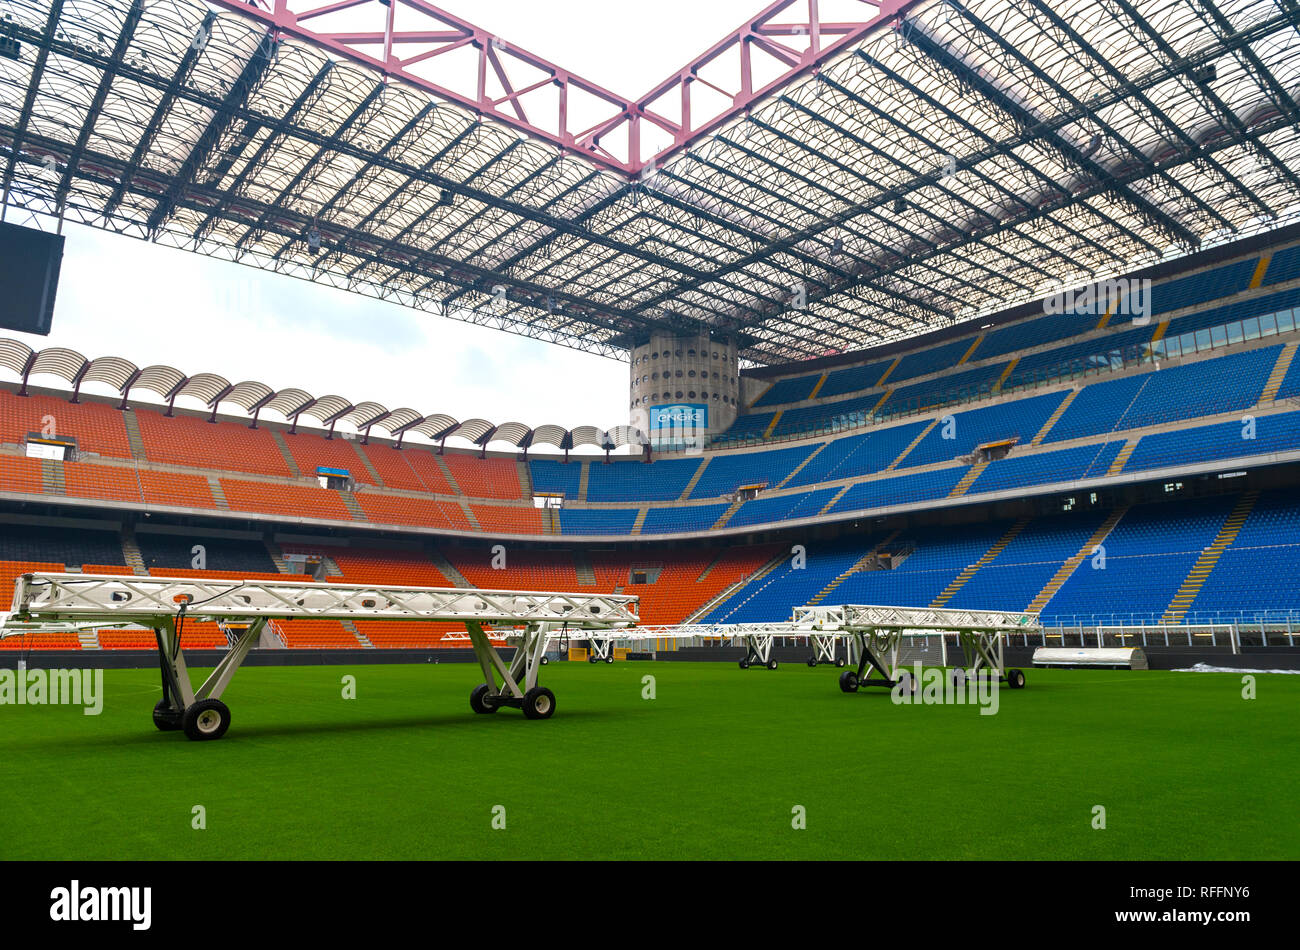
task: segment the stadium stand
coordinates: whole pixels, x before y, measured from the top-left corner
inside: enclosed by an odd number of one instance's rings
[[[337,491],[312,486],[284,484],[273,482],[254,482],[222,478],[220,482],[221,490],[232,511],[258,512],[272,514],[291,513],[295,516],[341,521],[352,520],[351,513]]]
[[[440,457],[446,465],[451,477],[462,493],[471,497],[510,500],[517,500],[523,496],[517,466],[513,460],[498,458],[477,459],[471,456],[449,453]]]
[[[808,376],[803,376],[779,380],[767,390],[752,404],[757,407],[781,405],[804,400],[811,397],[821,378],[821,374],[813,374]]]
[[[582,471],[582,462],[570,462],[566,463],[554,460],[530,460],[529,465],[530,476],[534,493],[543,494],[559,494],[568,499],[577,499],[579,495]]]
[[[971,453],[981,444],[1003,440],[1013,440],[1028,444],[1065,398],[1065,392],[1055,392],[957,413],[939,420],[904,457],[902,463],[909,467],[949,461]]]
[[[710,529],[731,506],[725,503],[674,507],[649,508],[641,530],[642,535],[677,533],[698,532]]]
[[[63,570],[65,565],[79,566],[84,563],[107,564],[122,562],[123,552],[119,536],[113,530],[63,527],[55,525],[28,523],[0,522],[0,561],[57,563],[57,570]]]
[[[40,494],[43,490],[43,467],[40,460],[7,456],[0,460],[0,491],[33,494]]]
[[[658,459],[648,464],[637,461],[614,461],[608,464],[591,462],[587,497],[588,502],[671,501],[680,498],[699,469],[702,460],[698,457]]]
[[[812,446],[802,445],[794,447],[757,452],[711,455],[704,471],[691,493],[691,497],[697,499],[721,497],[732,493],[741,487],[754,485],[775,486],[791,474],[796,466],[806,459],[812,451]]]
[[[639,514],[639,509],[577,509],[563,508],[559,513],[561,533],[571,535],[630,535]]]
[[[36,393],[21,397],[0,388],[0,442],[22,444],[29,434],[46,435],[55,438],[75,438],[79,451],[128,460],[132,455],[128,434],[119,410],[91,400],[73,404],[67,400]]]
[[[367,518],[375,523],[445,528],[466,531],[471,530],[470,522],[460,504],[453,500],[438,500],[406,495],[402,496],[384,495],[373,492],[358,492],[355,498]]]
[[[1132,507],[1121,519],[1104,541],[1104,559],[1089,558],[1073,573],[1043,611],[1044,618],[1059,622],[1159,622],[1202,550],[1211,543],[1234,504],[1236,496],[1221,496],[1178,503],[1175,511],[1160,502]]]
[[[133,412],[146,456],[150,461],[222,471],[232,471],[288,477],[294,476],[270,430],[263,428],[256,429],[226,421],[212,423],[183,414],[167,417],[161,413],[146,409],[138,409]]]
[[[145,568],[155,575],[181,569],[199,569],[198,559],[202,559],[202,571],[215,572],[248,572],[252,575],[276,576],[277,568],[263,541],[204,535],[201,531],[169,533],[150,531],[142,527],[138,529],[135,536]]]
[[[314,475],[319,467],[347,471],[355,482],[375,485],[376,481],[355,448],[353,440],[342,438],[326,438],[314,433],[300,433],[284,433],[283,438],[298,469],[305,475]]]
[[[377,471],[386,487],[399,490],[423,492],[441,495],[455,495],[456,491],[451,486],[432,452],[426,449],[412,447],[400,450],[388,445],[372,442],[360,447]]]

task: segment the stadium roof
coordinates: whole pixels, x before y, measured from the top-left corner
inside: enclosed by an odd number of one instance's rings
[[[319,422],[332,436],[339,421],[368,437],[373,427],[397,438],[399,445],[410,431],[439,442],[454,438],[471,442],[485,451],[492,442],[507,442],[526,451],[536,445],[550,445],[566,451],[583,446],[595,446],[607,452],[631,445],[643,450],[650,442],[641,430],[624,424],[605,430],[589,425],[568,430],[552,423],[533,428],[517,422],[495,423],[478,418],[461,421],[442,413],[426,415],[407,407],[390,410],[375,401],[352,402],[341,395],[314,396],[296,387],[277,391],[259,381],[232,382],[217,373],[205,372],[190,376],[167,364],[141,367],[122,357],[104,356],[91,360],[70,348],[52,347],[37,351],[16,339],[0,338],[0,369],[10,370],[20,378],[19,395],[26,395],[32,376],[52,375],[71,385],[71,402],[78,402],[85,383],[106,384],[122,396],[120,407],[125,409],[134,390],[153,393],[167,403],[167,415],[172,415],[179,397],[198,401],[211,411],[209,421],[216,421],[221,407],[238,406],[256,428],[260,413],[267,408],[291,422],[294,431],[303,417]]]
[[[1290,220],[1300,202],[1300,4],[1287,0],[781,0],[639,100],[625,100],[418,0],[266,0],[269,10],[235,0],[10,0],[0,35],[19,44],[17,59],[0,57],[0,153],[7,206],[83,222],[619,358],[631,341],[658,328],[735,334],[746,362],[765,364],[818,357],[909,337],[1042,295],[1055,286],[1107,275]],[[586,113],[577,121],[557,107],[550,127],[528,97],[541,94]]]

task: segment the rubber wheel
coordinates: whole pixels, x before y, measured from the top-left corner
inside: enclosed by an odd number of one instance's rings
[[[597,658],[594,654],[590,654],[588,658],[588,663],[594,664],[597,662]]]
[[[838,668],[842,668],[847,665],[846,660],[842,658],[835,659],[835,666]]]
[[[738,663],[739,667],[743,670],[747,670],[750,666],[750,662],[747,658],[745,659],[741,659]]]
[[[157,729],[161,731],[174,731],[181,728],[181,716],[171,709],[169,701],[164,699],[158,702],[153,711],[153,721]]]
[[[1024,688],[1026,680],[1023,671],[1016,669],[1012,669],[1007,672],[1007,682],[1011,689],[1020,689]]]
[[[856,671],[849,670],[842,673],[839,678],[839,685],[841,690],[846,693],[852,693],[858,690],[859,683]]]
[[[611,656],[605,658],[605,663],[607,664],[611,664],[614,662],[614,658]]]
[[[543,656],[540,661],[540,665],[548,665],[550,661],[548,657]]]
[[[807,659],[807,665],[811,668],[817,667],[817,659],[814,657]]]
[[[551,717],[555,710],[555,696],[548,688],[538,686],[526,692],[524,698],[522,708],[525,718],[533,720],[547,719]]]
[[[196,741],[209,741],[221,738],[230,726],[230,711],[224,703],[215,699],[203,699],[196,702],[185,710],[182,720],[182,728],[189,739]]]
[[[768,660],[766,665],[767,669],[772,670],[776,670],[778,667],[778,661],[774,658]]]
[[[488,714],[495,713],[499,708],[492,700],[486,683],[477,685],[471,692],[470,703],[471,709],[477,714]]]

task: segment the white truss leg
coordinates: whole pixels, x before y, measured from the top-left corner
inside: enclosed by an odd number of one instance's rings
[[[613,663],[612,645],[613,641],[607,638],[589,639],[589,652],[588,659],[590,663],[604,662],[609,663]]]
[[[487,637],[480,622],[470,622],[465,625],[486,681],[471,692],[471,708],[477,713],[491,713],[504,706],[522,709],[526,717],[532,719],[549,718],[554,712],[555,698],[551,691],[538,685],[538,675],[553,625],[544,623],[527,624],[519,637],[512,660],[508,665]]]
[[[840,638],[833,634],[813,634],[808,637],[812,651],[808,664],[811,668],[821,664],[830,664],[841,667],[846,665],[846,660],[837,656],[837,645]]]
[[[771,634],[751,633],[744,636],[744,641],[746,648],[746,656],[739,661],[740,669],[747,669],[751,666],[758,665],[773,671],[778,668],[778,662],[772,655],[772,649],[775,637]]]

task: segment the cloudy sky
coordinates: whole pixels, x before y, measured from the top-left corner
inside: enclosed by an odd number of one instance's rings
[[[400,307],[302,281],[69,224],[52,332],[48,338],[20,335],[31,347],[68,346],[90,357],[118,354],[140,365],[167,363],[189,374],[210,370],[234,381],[256,379],[276,389],[299,387],[317,395],[337,393],[355,402],[369,400],[465,418],[610,427],[627,421],[628,368],[624,363]],[[441,7],[621,94],[632,97],[645,92],[762,8],[765,0],[657,0],[653,5],[602,0],[438,0]]]

